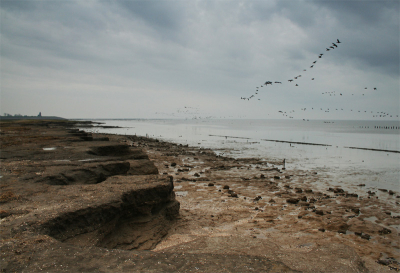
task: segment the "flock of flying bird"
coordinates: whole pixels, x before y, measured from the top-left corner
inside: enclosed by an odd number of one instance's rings
[[[255,99],[258,94],[259,94],[260,88],[267,87],[268,85],[279,84],[283,83],[280,81],[267,81],[259,86],[261,87],[256,87],[255,93],[248,97],[241,97],[242,100],[248,100]],[[386,112],[378,111],[368,111],[354,110],[354,112],[364,113],[371,112],[374,118],[381,117],[392,117],[392,115]],[[336,49],[341,42],[338,38],[332,45],[326,48],[326,52]],[[277,111],[284,116],[290,118],[294,118],[293,114],[296,110],[292,110],[287,112],[281,111]],[[339,97],[345,95],[342,93],[336,93],[336,91],[329,92],[323,92],[322,95],[335,96],[337,95]],[[294,82],[295,86],[300,86],[295,81],[303,76],[300,74],[290,79],[286,80],[290,83]],[[320,58],[321,60],[324,54],[320,53],[318,56],[317,60],[313,61],[309,68],[309,69],[313,69],[316,65]],[[326,108],[327,109],[320,108],[321,111],[328,112],[338,110],[343,111],[343,108],[330,108],[332,109]],[[306,111],[308,108],[302,108],[301,111]],[[375,91],[379,90],[375,87],[372,88]],[[303,73],[307,71],[307,69],[303,69]],[[311,78],[312,82],[316,78]],[[365,96],[364,92],[361,96]],[[310,108],[308,109],[314,110],[314,108]],[[368,89],[366,86],[364,89]],[[259,97],[258,100],[262,100]],[[353,92],[352,96],[355,95]],[[350,111],[353,112],[352,108]],[[361,94],[356,94],[357,96]]]

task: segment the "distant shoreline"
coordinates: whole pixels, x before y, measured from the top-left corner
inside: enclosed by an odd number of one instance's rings
[[[54,116],[18,116],[0,116],[0,120],[68,120],[65,118]]]

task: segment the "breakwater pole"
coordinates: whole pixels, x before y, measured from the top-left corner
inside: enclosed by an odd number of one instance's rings
[[[400,126],[374,126],[375,129],[400,129]]]

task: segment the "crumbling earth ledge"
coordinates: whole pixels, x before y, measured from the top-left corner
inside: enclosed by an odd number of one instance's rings
[[[287,249],[273,238],[263,238],[254,233],[261,218],[247,217],[254,213],[243,207],[247,200],[242,198],[247,192],[238,190],[239,199],[233,190],[240,175],[245,186],[261,185],[271,192],[278,192],[282,198],[297,196],[279,190],[281,186],[270,184],[266,188],[267,176],[281,176],[279,168],[266,168],[264,178],[248,178],[249,172],[242,172],[239,176],[228,172],[260,163],[253,159],[240,161],[219,157],[207,150],[199,150],[146,138],[89,134],[79,130],[70,130],[77,123],[72,121],[26,122],[1,123],[1,193],[0,197],[1,237],[0,245],[1,261],[0,268],[2,272],[270,272],[386,272],[390,267],[365,262],[351,246],[339,242],[321,243],[317,245],[305,244],[298,250]],[[276,216],[260,205],[265,198],[257,201],[257,213],[264,210],[263,219],[268,231]],[[176,193],[182,194],[186,186],[189,191],[189,198],[175,197],[174,186],[180,186]],[[217,191],[220,183],[231,185],[231,189]],[[213,194],[219,194],[218,203],[208,203]],[[298,230],[289,225],[287,229],[298,235]],[[220,210],[221,203],[229,205],[227,210]],[[207,192],[199,186],[210,184]],[[196,161],[194,165],[189,162],[189,158]],[[205,165],[213,167],[202,171]],[[203,166],[197,171],[196,164]],[[392,233],[384,236],[397,237]],[[303,213],[302,218],[310,217]],[[317,220],[309,218],[310,223]],[[274,199],[279,203],[278,195]],[[270,207],[278,209],[280,205]],[[287,231],[283,228],[283,237]],[[313,236],[319,236],[318,230]]]

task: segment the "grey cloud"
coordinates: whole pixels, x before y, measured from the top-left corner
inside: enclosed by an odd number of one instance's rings
[[[252,94],[253,88],[266,80],[286,81],[309,66],[319,53],[326,54],[321,62],[330,67],[344,68],[347,72],[354,69],[362,80],[371,81],[389,75],[394,79],[398,78],[399,64],[398,4],[386,0],[381,6],[376,2],[353,1],[349,4],[339,1],[173,1],[122,1],[101,0],[91,1],[1,1],[1,58],[9,63],[17,64],[13,70],[2,65],[2,91],[10,97],[26,71],[49,89],[59,90],[53,85],[65,86],[66,91],[75,83],[69,79],[78,79],[83,84],[90,85],[90,91],[82,90],[82,94],[96,94],[96,89],[107,90],[109,86],[123,90],[132,90],[131,98],[139,97],[152,102],[151,94],[157,94],[160,100],[166,100],[175,94],[188,94],[184,99],[191,96],[208,98],[217,95],[232,98]],[[288,84],[280,86],[279,93],[272,93],[279,87],[268,88],[269,96],[283,103],[292,103],[284,96],[291,90]],[[340,71],[327,75],[322,71],[317,71],[327,78],[328,84],[318,83],[319,89],[331,85],[330,79],[340,76]],[[343,42],[338,49],[326,53],[324,49],[338,38]],[[306,96],[307,89],[299,98],[298,103],[307,103],[311,98]],[[148,105],[149,109],[166,107],[163,105]],[[347,85],[336,82],[338,88],[347,89]],[[12,72],[16,83],[6,77]],[[66,95],[60,91],[54,93],[54,97]],[[55,76],[49,80],[48,72]],[[96,109],[96,105],[88,105],[92,109]],[[21,93],[30,91],[20,88]],[[102,90],[101,96],[108,93]],[[363,76],[364,72],[372,77]]]
[[[387,14],[392,12],[397,13],[398,17],[399,9],[399,1],[395,0],[377,0],[355,1],[342,0],[330,1],[323,1],[313,0],[313,3],[317,6],[328,9],[330,12],[334,13],[334,15],[338,20],[342,22],[355,23],[361,23],[371,25],[387,20]]]

